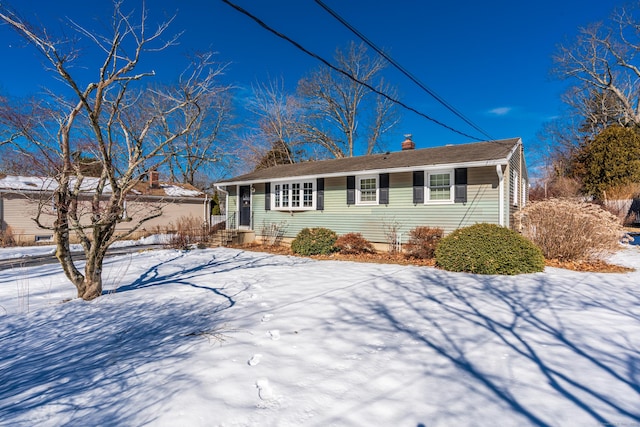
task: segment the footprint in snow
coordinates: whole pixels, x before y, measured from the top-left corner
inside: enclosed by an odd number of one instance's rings
[[[273,316],[273,314],[264,314],[261,320],[263,322],[268,322]]]
[[[254,354],[248,362],[248,363],[250,366],[254,366],[260,363],[262,356],[262,354]]]
[[[268,331],[269,335],[270,335],[272,340],[279,340],[280,338],[280,334],[279,330],[272,330]]]
[[[268,378],[259,378],[256,382],[256,386],[258,389],[258,394],[261,400],[268,400],[273,398],[273,391],[269,382]]]

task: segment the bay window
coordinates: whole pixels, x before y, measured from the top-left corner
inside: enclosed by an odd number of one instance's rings
[[[315,208],[314,189],[314,181],[293,181],[291,182],[273,184],[272,203],[273,210],[310,210]]]

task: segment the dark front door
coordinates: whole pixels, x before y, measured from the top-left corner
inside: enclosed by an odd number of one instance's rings
[[[240,202],[240,211],[239,226],[245,226],[250,227],[251,223],[251,186],[240,186],[239,190]]]

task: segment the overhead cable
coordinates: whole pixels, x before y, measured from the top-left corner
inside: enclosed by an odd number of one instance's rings
[[[401,65],[370,40],[347,21],[320,0],[315,0],[315,2],[358,37],[374,50],[381,56],[428,94],[454,114],[483,135],[491,140],[494,139],[482,129],[465,116],[439,95],[420,81]]]
[[[327,60],[305,48],[297,42],[285,35],[272,28],[257,17],[241,7],[227,0],[222,1],[253,20],[268,31],[290,43],[306,54],[318,60],[328,67],[370,90],[375,93],[400,106],[440,126],[465,137],[478,141],[482,141],[483,139],[468,134],[458,130],[426,114],[421,112],[399,100],[394,98],[352,75],[348,72],[332,64]]]

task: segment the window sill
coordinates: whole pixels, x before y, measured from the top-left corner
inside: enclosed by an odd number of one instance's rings
[[[316,210],[316,208],[314,207],[299,207],[301,208],[295,207],[297,208],[272,208],[271,210],[275,211],[286,212],[292,212],[311,211]]]
[[[427,205],[445,205],[454,204],[454,201],[452,200],[444,200],[442,201],[439,200],[435,201],[425,201],[424,204]]]

